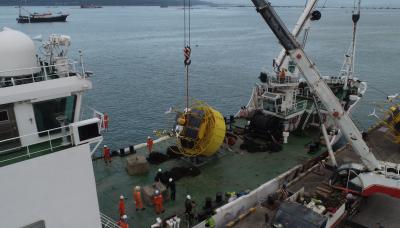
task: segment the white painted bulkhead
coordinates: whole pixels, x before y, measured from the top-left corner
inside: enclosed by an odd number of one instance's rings
[[[22,146],[26,146],[46,141],[48,141],[48,137],[39,137],[39,134],[33,134],[39,131],[36,124],[34,111],[33,106],[34,103],[31,103],[29,100],[24,102],[19,102],[14,104],[14,109],[18,130],[20,136],[25,136],[20,138],[21,144]],[[72,93],[72,95],[76,95],[77,99],[76,104],[74,116],[74,122],[79,121],[81,109],[82,93]],[[62,135],[60,133],[52,133],[51,136],[55,138]]]
[[[30,136],[20,138],[22,147],[23,146],[30,145],[40,142],[40,138],[37,134],[33,135],[29,135],[30,134],[37,132],[37,128],[32,104],[29,102],[20,102],[14,104],[14,111],[17,124],[18,130],[20,136],[26,135]]]
[[[100,218],[99,207],[97,198],[96,187],[90,154],[90,149],[88,143],[80,146],[74,147],[43,156],[6,166],[0,168],[0,182],[3,183],[0,188],[0,201],[2,206],[0,208],[0,227],[14,228],[28,225],[44,219],[46,228],[57,228],[88,227],[92,228],[101,227]]]
[[[48,137],[40,137],[34,133],[38,132],[32,103],[33,104],[37,102],[45,101],[72,95],[76,95],[76,101],[74,121],[79,121],[81,109],[83,91],[91,88],[93,84],[87,79],[83,79],[75,76],[73,77],[69,77],[21,85],[10,87],[2,88],[0,92],[0,105],[12,103],[14,104],[14,111],[18,129],[19,136],[27,136],[21,138],[21,145],[24,146],[35,144],[48,140]],[[52,135],[56,137],[57,133]]]

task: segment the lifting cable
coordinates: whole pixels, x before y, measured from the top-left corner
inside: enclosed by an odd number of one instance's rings
[[[190,45],[191,33],[190,35],[191,27],[191,15],[190,17],[191,0],[183,0],[184,20],[184,47],[183,51],[184,57],[185,72],[186,76],[186,108],[189,108],[189,66],[191,63],[191,49]]]

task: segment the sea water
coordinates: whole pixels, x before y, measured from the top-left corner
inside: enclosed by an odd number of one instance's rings
[[[78,60],[78,49],[83,50],[86,69],[96,73],[91,79],[94,88],[85,95],[85,105],[107,113],[110,117],[110,130],[105,136],[104,142],[114,149],[143,142],[156,129],[170,128],[169,118],[163,113],[171,107],[184,106],[185,78],[183,61],[184,29],[183,10],[179,7],[124,7],[120,6],[97,9],[81,9],[77,7],[26,7],[31,11],[43,12],[48,11],[55,13],[61,11],[70,13],[67,23],[16,24],[18,9],[11,7],[0,7],[0,27],[5,26],[19,30],[31,36],[42,35],[44,39],[50,34],[64,34],[72,37],[71,56]],[[191,34],[192,60],[189,79],[191,97],[204,101],[219,110],[226,116],[232,115],[242,106],[247,104],[253,87],[258,81],[259,71],[271,69],[272,61],[280,51],[279,43],[261,17],[252,7],[214,7],[193,7],[191,14]],[[362,10],[359,25],[355,73],[357,77],[368,82],[369,88],[363,100],[354,111],[352,116],[358,126],[364,130],[376,121],[373,117],[368,116],[375,104],[383,104],[387,94],[399,93],[400,47],[400,13],[395,10],[371,10]],[[315,62],[323,75],[337,75],[342,65],[344,54],[350,45],[352,34],[351,9],[334,9],[324,8],[322,12],[322,20],[313,23],[306,46],[307,53]],[[301,12],[302,8],[277,8],[278,13],[291,29]]]

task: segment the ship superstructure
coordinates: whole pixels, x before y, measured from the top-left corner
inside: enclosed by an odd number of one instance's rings
[[[91,152],[102,142],[100,118],[82,119],[81,115],[82,97],[86,90],[93,88],[88,73],[84,70],[82,58],[79,65],[68,57],[68,49],[71,41],[70,37],[62,35],[51,35],[48,40],[44,41],[40,48],[43,55],[38,55],[36,49],[34,41],[29,37],[21,32],[8,28],[3,28],[0,32],[0,144],[0,179],[2,186],[0,193],[0,197],[2,204],[0,208],[0,227],[100,227],[101,223],[93,169],[91,163]]]
[[[327,139],[330,145],[335,144],[339,139],[341,135],[340,129],[329,116],[324,106],[313,93],[293,59],[286,54],[285,50],[281,50],[278,58],[273,60],[272,70],[268,72],[266,71],[261,72],[259,77],[260,81],[253,89],[249,102],[244,108],[236,114],[237,117],[252,120],[254,113],[262,113],[265,119],[280,123],[282,129],[281,138],[284,143],[290,143],[290,134],[293,132],[302,132],[310,127],[320,128],[321,123],[327,131]],[[341,102],[346,111],[350,111],[361,99],[367,88],[367,84],[354,76],[355,37],[355,28],[354,30],[353,41],[348,51],[345,55],[345,60],[338,76],[323,76],[323,79]],[[317,21],[321,18],[321,13],[315,9],[318,0],[308,2],[302,14],[298,20],[292,32],[293,36],[301,40],[301,46],[305,47],[311,23]]]

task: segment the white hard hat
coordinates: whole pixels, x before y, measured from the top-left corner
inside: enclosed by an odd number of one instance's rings
[[[140,186],[137,186],[136,185],[135,190],[139,191],[137,190],[140,190]]]
[[[149,136],[146,138],[150,139],[152,137]]]
[[[169,182],[172,182],[173,180],[173,178],[169,178]]]
[[[105,147],[107,147],[107,145],[102,146]]]
[[[158,172],[162,172],[162,169],[160,168],[159,167]]]
[[[126,219],[128,218],[127,215],[123,215],[122,218],[123,219],[127,220]]]
[[[122,195],[120,195],[120,199],[124,199],[124,196]]]
[[[159,190],[155,190],[155,194],[159,194]]]
[[[188,195],[185,197],[190,200],[192,198],[190,197],[192,196]]]

